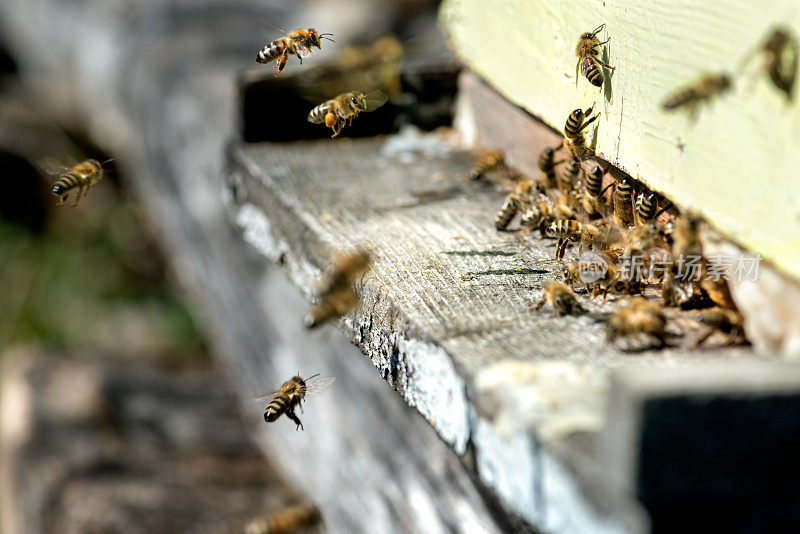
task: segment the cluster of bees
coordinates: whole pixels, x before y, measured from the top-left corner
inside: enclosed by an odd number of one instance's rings
[[[575,292],[587,292],[591,299],[612,297],[621,300],[614,312],[603,317],[608,340],[632,351],[666,347],[677,334],[669,327],[671,317],[680,317],[680,310],[689,310],[690,317],[705,326],[705,330],[693,343],[698,347],[716,332],[723,332],[729,344],[745,343],[743,318],[732,299],[726,282],[704,256],[698,233],[701,221],[692,214],[679,214],[670,202],[627,177],[614,181],[597,161],[584,168],[584,162],[595,155],[585,136],[585,129],[598,119],[593,106],[573,110],[566,120],[561,144],[543,149],[538,158],[539,175],[534,179],[524,176],[506,164],[502,153],[495,150],[484,151],[467,175],[473,180],[489,177],[511,189],[496,216],[493,224],[498,231],[506,231],[517,216],[523,233],[538,232],[541,238],[557,238],[554,259],[561,262],[561,281],[548,280],[543,283],[542,297],[534,309],[549,310],[555,316],[587,314]],[[763,68],[774,85],[791,100],[798,57],[798,42],[788,29],[778,27],[773,29],[754,53],[748,54],[743,62],[750,61],[756,52],[764,56]],[[706,75],[696,84],[671,94],[662,105],[667,110],[684,108],[694,115],[698,106],[728,89],[732,85],[729,75]],[[602,69],[615,69],[599,59],[600,46],[609,42],[597,39],[603,25],[581,35],[577,47],[576,81],[578,68],[590,83],[600,88],[606,79]],[[578,259],[565,261],[565,254],[570,245],[577,245]]]

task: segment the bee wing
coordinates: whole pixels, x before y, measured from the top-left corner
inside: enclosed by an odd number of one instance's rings
[[[328,388],[334,382],[335,378],[330,376],[326,377],[315,376],[305,380],[306,388],[306,396],[313,395],[321,392]]]
[[[367,107],[365,111],[372,111],[378,108],[387,102],[389,98],[387,94],[379,90],[378,90],[367,93],[365,96]]]
[[[255,397],[254,396],[253,400],[259,402],[267,401],[269,400],[270,401],[279,393],[280,389],[276,390],[274,390]]]
[[[56,159],[51,157],[46,157],[42,159],[34,162],[35,166],[46,175],[53,177],[59,176],[68,171],[71,167]]]

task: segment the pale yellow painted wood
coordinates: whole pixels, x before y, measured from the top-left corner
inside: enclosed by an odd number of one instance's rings
[[[762,77],[758,77],[755,62],[745,74],[737,67],[743,55],[758,43],[775,22],[783,22],[800,35],[800,4],[795,0],[721,0],[715,1],[677,0],[496,0],[446,0],[441,9],[441,20],[450,42],[463,61],[512,101],[560,131],[573,108],[590,106],[594,101],[602,114],[597,132],[597,153],[682,206],[703,213],[719,231],[771,261],[782,271],[800,278],[800,93],[792,105]],[[702,111],[694,124],[684,114],[663,112],[659,105],[670,92],[705,71],[723,70],[737,74],[734,90]],[[579,35],[605,23],[602,40],[610,36],[607,61],[617,68],[607,88],[597,89],[581,76],[575,86],[576,45]]]

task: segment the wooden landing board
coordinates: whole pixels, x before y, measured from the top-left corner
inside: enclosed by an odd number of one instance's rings
[[[687,365],[699,360],[723,357],[736,358],[750,353],[745,349],[688,351],[680,348],[631,354],[606,344],[602,325],[597,316],[558,318],[532,309],[539,300],[542,280],[559,277],[561,263],[553,259],[555,241],[495,230],[491,222],[504,194],[487,185],[471,183],[465,177],[472,155],[453,149],[433,134],[408,133],[386,138],[246,146],[233,150],[235,198],[246,210],[239,220],[254,235],[254,213],[262,213],[268,221],[272,240],[296,285],[309,295],[314,277],[327,266],[333,252],[362,246],[374,253],[375,265],[362,284],[362,301],[356,313],[343,322],[347,333],[372,359],[386,379],[438,427],[444,438],[462,452],[466,442],[465,414],[454,415],[450,406],[437,406],[416,380],[430,380],[424,361],[398,353],[398,338],[420,345],[421,350],[443,352],[458,380],[452,387],[466,387],[470,403],[482,406],[481,385],[498,365],[512,362],[559,363],[584,377],[585,392],[569,392],[571,399],[561,399],[563,406],[578,402],[580,415],[567,409],[576,426],[562,432],[597,429],[602,423],[606,369],[619,366],[662,366]],[[554,424],[561,414],[557,412],[518,420],[517,426]],[[484,415],[490,419],[503,418],[495,403],[487,400]],[[612,304],[591,303],[584,295],[583,303],[598,313],[612,308]]]
[[[684,207],[704,214],[718,230],[742,245],[774,262],[784,272],[800,278],[800,199],[795,158],[800,152],[800,88],[796,87],[792,104],[756,74],[755,61],[745,73],[738,66],[743,56],[761,41],[773,24],[784,23],[800,36],[800,11],[793,0],[696,2],[691,0],[578,0],[569,2],[500,0],[489,6],[480,0],[447,0],[441,10],[442,26],[459,58],[507,98],[561,132],[570,111],[596,103],[601,115],[597,132],[597,151],[602,157]],[[727,71],[735,76],[733,91],[702,111],[693,125],[684,114],[666,114],[659,107],[668,94],[706,71]],[[616,69],[602,90],[575,76],[577,37],[605,23],[602,40],[610,38],[607,60]]]

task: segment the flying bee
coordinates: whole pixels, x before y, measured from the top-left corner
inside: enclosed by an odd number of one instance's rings
[[[694,342],[694,347],[697,347],[703,343],[713,334],[718,331],[728,335],[728,345],[738,344],[742,344],[747,342],[744,332],[744,318],[740,312],[729,309],[725,309],[720,307],[715,307],[698,312],[694,319],[710,328]]]
[[[314,47],[321,49],[321,40],[326,39],[333,42],[332,33],[319,33],[312,28],[289,31],[286,36],[273,41],[265,45],[263,49],[259,51],[256,58],[256,62],[264,64],[277,60],[274,68],[278,71],[273,75],[278,76],[284,68],[288,59],[289,55],[296,55],[302,65],[302,56],[311,52],[311,48]]]
[[[577,74],[579,68],[588,81],[597,87],[601,87],[604,81],[604,76],[600,66],[602,66],[610,70],[616,69],[598,58],[599,52],[598,47],[609,42],[610,38],[605,41],[600,42],[596,35],[605,27],[604,23],[591,32],[582,33],[576,48],[576,54],[578,58],[575,71],[576,83],[578,78]]]
[[[653,347],[662,347],[667,344],[666,317],[658,305],[641,297],[634,297],[619,307],[607,320],[605,324],[608,340],[613,343],[621,338],[627,339],[629,343],[627,347],[630,350],[642,350]],[[639,343],[631,344],[636,339]]]
[[[487,150],[482,152],[474,165],[469,169],[468,174],[469,178],[473,180],[477,180],[483,177],[487,173],[504,165],[504,156],[502,152],[498,150]]]
[[[586,181],[584,194],[582,198],[582,205],[586,214],[589,219],[596,219],[603,216],[604,206],[604,196],[605,192],[608,188],[612,187],[613,183],[608,185],[604,190],[602,186],[603,180],[605,173],[599,166],[594,166],[586,175]]]
[[[380,91],[375,91],[365,94],[359,91],[351,91],[342,94],[313,108],[308,116],[308,121],[314,124],[323,124],[333,130],[333,138],[337,137],[345,125],[351,124],[353,119],[357,117],[359,113],[372,111],[383,105],[388,99],[388,95]]]
[[[728,91],[732,85],[732,80],[729,75],[722,73],[709,73],[704,75],[697,81],[692,84],[673,93],[662,103],[665,110],[672,110],[680,108],[684,108],[689,111],[690,117],[694,118],[697,114],[700,104],[706,103]]]
[[[787,100],[791,101],[793,97],[793,92],[800,54],[800,41],[787,26],[777,26],[772,29],[763,42],[757,49],[745,56],[742,61],[742,67],[751,60],[753,56],[759,53],[763,55],[762,70],[767,73],[770,79],[777,89],[785,93]]]
[[[270,400],[264,412],[264,418],[266,422],[273,422],[284,414],[297,425],[296,430],[303,429],[303,425],[295,413],[296,408],[302,408],[301,402],[308,396],[318,393],[328,388],[336,378],[332,377],[321,377],[317,374],[305,379],[301,378],[298,374],[282,384],[279,389],[258,397],[256,400]]]
[[[245,534],[289,534],[305,528],[312,527],[320,523],[322,519],[322,515],[319,509],[311,503],[302,503],[287,507],[275,513],[263,518],[258,518],[249,522],[245,529]]]
[[[555,171],[555,167],[564,161],[555,161],[555,149],[552,147],[546,147],[540,154],[538,160],[538,167],[541,172],[541,176],[546,188],[553,189],[557,187]]]
[[[634,209],[633,202],[634,196],[633,183],[629,178],[625,177],[618,182],[612,195],[613,213],[614,222],[623,227],[628,227],[634,224]]]
[[[362,250],[353,253],[337,256],[328,272],[323,276],[318,288],[319,302],[311,307],[304,318],[304,325],[308,328],[313,328],[330,319],[338,317],[348,312],[357,305],[358,297],[353,286],[357,277],[366,272],[370,264],[370,258],[368,253]]]
[[[103,167],[101,163],[94,159],[88,159],[69,169],[58,178],[52,185],[52,193],[60,197],[58,205],[62,205],[66,200],[72,191],[77,191],[73,207],[78,206],[80,200],[85,193],[96,183],[103,177]]]
[[[593,154],[593,150],[586,145],[586,138],[583,130],[593,122],[600,116],[599,111],[595,116],[589,117],[593,111],[594,103],[593,106],[585,110],[579,108],[572,111],[565,124],[564,133],[565,144],[572,156],[579,159],[583,159]]]
[[[543,283],[543,291],[542,298],[534,309],[539,310],[545,308],[552,310],[553,316],[558,317],[566,315],[582,315],[587,311],[581,306],[572,290],[564,284],[556,282],[552,280],[548,280]]]

